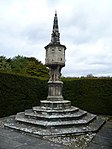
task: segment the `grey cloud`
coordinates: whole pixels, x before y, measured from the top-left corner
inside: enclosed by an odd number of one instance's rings
[[[102,13],[99,8],[103,6],[101,4],[96,7],[92,7],[95,6],[95,4],[92,6],[93,2],[92,0],[91,3],[87,1],[86,1],[83,7],[81,6],[83,5],[79,5],[79,6],[77,9],[74,5],[74,9],[72,13],[73,14],[70,14],[69,18],[64,17],[62,21],[63,27],[64,33],[65,31],[65,36],[69,38],[66,39],[70,40],[69,39],[73,41],[75,45],[76,44],[89,43],[93,43],[97,41],[99,39],[103,37],[107,37],[112,35],[112,26],[111,13],[111,9],[109,6],[109,10],[102,10]]]
[[[66,74],[66,76],[74,76],[72,77],[77,76],[87,76],[89,74],[93,74],[95,76],[99,75],[97,76],[103,76],[103,75],[107,76],[107,74],[112,75],[111,69],[109,68],[112,68],[112,67],[105,65],[97,65],[99,64],[94,65],[90,65],[86,64],[81,67],[82,66],[77,66],[77,63],[75,66],[75,64],[71,66],[66,66],[66,69],[63,70],[63,74]]]
[[[70,76],[71,73],[71,76],[77,76],[90,74],[102,76],[102,74],[105,75],[109,74],[110,76],[110,73],[112,77],[112,53],[111,51],[106,49],[102,49],[101,54],[100,52],[96,53],[96,52],[92,54],[91,52],[91,54],[86,51],[86,49],[81,49],[84,47],[80,48],[79,50],[76,46],[74,48],[75,50],[72,49],[72,51],[69,49],[67,49],[71,51],[69,52],[70,51],[66,51],[66,59],[67,59],[66,63],[66,67],[63,71],[64,75],[69,76]],[[84,54],[84,50],[85,50],[85,52]],[[90,47],[91,49],[91,46]]]
[[[21,35],[22,34],[25,38],[26,36],[27,40],[33,44],[37,44],[38,43],[39,45],[39,42],[45,40],[43,41],[47,40],[48,36],[48,32],[46,28],[46,25],[44,28],[43,24],[33,24],[28,26],[22,31]]]

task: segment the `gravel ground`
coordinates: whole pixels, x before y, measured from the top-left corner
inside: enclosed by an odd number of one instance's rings
[[[68,146],[73,149],[85,149],[87,146],[91,141],[96,134],[97,133],[89,133],[87,134],[73,135],[60,136],[52,137],[48,138],[50,137],[43,137],[46,139],[55,143],[63,144],[64,145]]]

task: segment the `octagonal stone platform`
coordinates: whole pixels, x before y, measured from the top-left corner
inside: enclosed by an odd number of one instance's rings
[[[43,100],[45,101],[41,101],[41,106],[34,107],[31,109],[25,110],[25,112],[21,112],[16,115],[15,119],[11,119],[6,122],[5,125],[6,127],[22,131],[24,132],[33,134],[41,136],[49,136],[58,135],[75,134],[86,133],[90,132],[94,132],[98,131],[100,127],[104,124],[105,120],[93,114],[87,112],[76,107],[72,106],[71,107],[71,102],[66,100],[58,101],[53,101]]]

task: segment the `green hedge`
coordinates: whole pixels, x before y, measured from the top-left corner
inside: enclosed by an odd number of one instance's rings
[[[80,108],[88,111],[89,112],[95,113],[98,114],[112,115],[112,78],[101,78],[103,79],[98,78],[90,79],[86,78],[82,79],[81,78],[77,79],[74,79],[70,80],[64,79],[64,85],[63,94],[65,99],[68,100],[72,101],[72,105],[74,105]]]
[[[22,76],[11,74],[4,73],[0,73],[0,117],[2,117],[10,115],[15,114],[20,111],[25,111],[23,110],[33,107],[31,106],[39,105],[40,101],[46,99],[47,95],[47,80],[43,80],[26,76]],[[112,115],[112,80],[111,78],[105,79],[70,79],[64,78],[66,79],[63,79],[64,84],[63,89],[63,93],[64,99],[72,101],[72,105],[76,106],[80,108],[88,111],[94,113],[101,114],[105,114]]]
[[[20,111],[24,111],[26,109],[30,108],[35,105],[39,105],[39,100],[45,99],[45,98],[47,95],[47,81],[41,80],[37,79],[39,78],[34,78],[22,76],[11,74],[4,73],[0,73],[0,117],[6,116],[8,115],[15,114]]]

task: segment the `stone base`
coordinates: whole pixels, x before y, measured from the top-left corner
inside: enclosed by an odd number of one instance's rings
[[[41,108],[44,109],[50,109],[54,110],[52,109],[56,110],[63,109],[67,109],[71,107],[71,102],[67,100],[60,100],[62,101],[58,100],[57,101],[55,100],[42,100],[41,102],[40,100],[41,106]]]
[[[65,100],[61,101],[51,101],[43,100],[45,101],[41,101],[41,106],[39,107],[33,107],[32,109],[26,110],[24,111],[26,112],[21,112],[16,115],[15,119],[11,119],[6,122],[5,125],[7,127],[18,130],[28,133],[35,134],[42,136],[47,136],[72,134],[86,133],[90,132],[94,132],[98,131],[100,127],[104,124],[105,120],[96,116],[97,115],[91,114],[89,113],[71,105],[70,101]]]
[[[25,133],[28,133],[41,136],[51,136],[74,134],[78,135],[84,133],[93,132],[97,132],[102,125],[104,124],[104,120],[98,117],[95,119],[93,123],[88,124],[84,125],[84,123],[79,122],[79,126],[76,121],[76,124],[71,123],[73,124],[72,125],[68,125],[64,126],[58,125],[58,128],[57,126],[53,126],[49,125],[51,123],[47,123],[49,124],[47,126],[46,123],[43,124],[43,121],[40,121],[37,123],[33,121],[32,123],[32,119],[27,120],[29,119],[24,118],[23,114],[21,112],[21,115],[17,116],[16,120],[18,119],[18,122],[13,119],[8,120],[8,121],[9,122],[5,123],[5,127],[6,127],[17,130],[21,131]],[[19,122],[20,119],[21,122]],[[45,127],[42,126],[46,125],[45,126]],[[43,125],[41,125],[42,123]]]

